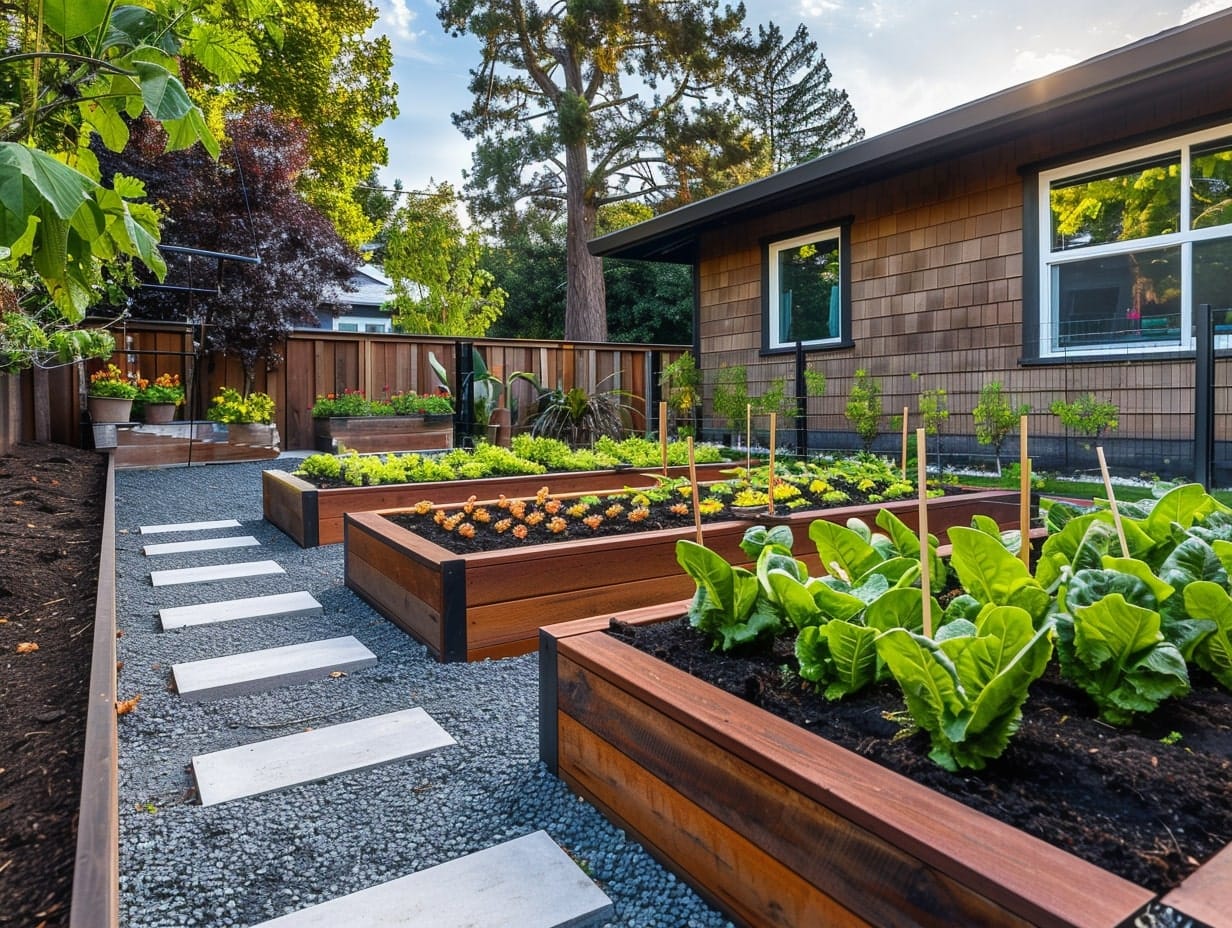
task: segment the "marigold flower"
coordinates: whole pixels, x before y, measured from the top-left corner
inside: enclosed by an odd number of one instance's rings
[[[471,514],[472,518],[476,523],[485,524],[489,523],[491,520],[491,516],[488,510],[483,507],[477,507]]]
[[[562,502],[558,499],[547,499],[542,505],[543,509],[550,515],[556,515],[562,507]]]
[[[542,523],[546,517],[544,513],[541,511],[536,510],[529,513],[525,516],[525,524],[533,526]]]
[[[498,534],[502,534],[509,530],[513,525],[513,520],[508,518],[497,521],[492,525],[493,531]]]
[[[434,515],[434,522],[438,525],[444,525],[447,520],[447,518],[443,510],[437,510]]]
[[[462,509],[465,513],[470,514],[473,512],[478,498],[474,495],[471,495],[463,505]]]
[[[650,513],[649,509],[642,506],[639,506],[628,513],[627,518],[629,522],[637,523],[642,521],[649,517]]]
[[[724,505],[722,501],[714,498],[707,498],[699,502],[699,510],[702,515],[711,515],[719,513],[724,509]]]
[[[586,515],[589,509],[589,505],[580,502],[573,505],[566,510],[566,514],[572,518],[579,519]]]
[[[503,510],[510,508],[510,500],[503,494],[501,494],[497,502],[497,507]]]
[[[512,532],[513,536],[520,540],[526,538],[529,530],[525,524],[518,524],[513,527]]]
[[[433,503],[429,500],[420,500],[412,508],[415,514],[423,516],[432,511]]]
[[[515,500],[510,503],[509,510],[510,514],[516,519],[523,519],[526,514],[526,502],[523,500]]]
[[[624,506],[618,503],[614,503],[606,509],[604,514],[610,519],[614,519],[620,516],[624,511]]]
[[[670,508],[670,510],[674,515],[685,516],[689,514],[689,505],[683,502],[674,504]]]
[[[586,517],[582,520],[584,524],[593,530],[597,530],[605,519],[601,514],[596,513]]]
[[[475,526],[470,523],[463,523],[457,527],[456,533],[461,537],[468,539],[475,537]]]
[[[535,497],[536,503],[543,505],[549,494],[549,488],[546,485],[538,490]]]
[[[553,534],[559,534],[567,530],[568,524],[566,520],[558,516],[556,516],[549,521],[547,527]]]

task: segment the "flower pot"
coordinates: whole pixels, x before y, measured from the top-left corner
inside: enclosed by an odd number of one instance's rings
[[[96,423],[105,422],[130,422],[133,400],[113,397],[88,396],[88,409],[91,420]]]
[[[148,424],[167,424],[173,422],[176,416],[177,404],[173,403],[147,403],[144,408],[144,421]]]

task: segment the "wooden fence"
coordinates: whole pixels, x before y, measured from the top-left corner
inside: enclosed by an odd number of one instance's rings
[[[433,354],[453,381],[458,347],[467,340],[477,348],[492,375],[506,379],[517,370],[531,372],[542,386],[622,391],[633,412],[633,428],[643,430],[658,396],[657,371],[688,349],[682,346],[548,342],[495,339],[461,339],[395,335],[305,331],[292,333],[283,347],[284,362],[272,371],[258,371],[254,389],[269,393],[277,403],[277,422],[284,450],[313,448],[311,409],[316,396],[358,389],[373,399],[391,392],[432,392],[441,384],[428,361]],[[190,391],[188,417],[202,418],[211,398],[223,385],[243,390],[243,371],[237,360],[210,352],[197,363],[192,348],[201,331],[185,325],[142,321],[112,328],[119,348],[111,360],[123,369],[151,378],[165,372],[178,373]],[[47,440],[75,445],[84,444],[80,399],[83,379],[72,365],[0,380],[0,453],[5,440]],[[514,380],[510,392],[514,405],[526,401],[534,394],[530,384]]]

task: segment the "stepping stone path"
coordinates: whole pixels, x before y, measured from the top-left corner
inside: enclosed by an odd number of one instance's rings
[[[333,672],[348,672],[377,664],[377,657],[352,635],[300,644],[261,650],[173,665],[173,673],[179,695],[188,700],[206,700],[263,691],[279,686],[322,678]]]
[[[255,928],[336,928],[340,926],[399,926],[403,928],[577,928],[609,920],[614,913],[610,900],[542,830],[413,874],[262,923]]]
[[[275,919],[256,928],[311,928],[399,926],[409,928],[584,928],[610,920],[615,912],[611,901],[545,833],[541,831]],[[192,757],[192,766],[202,806],[213,805],[428,754],[457,743],[421,708],[411,708]],[[234,697],[372,666],[379,659],[351,635],[176,664],[173,673],[181,699],[200,700]],[[159,615],[163,631],[231,621],[321,614],[321,604],[306,590],[161,609]],[[155,587],[222,581],[286,573],[276,561],[266,560],[150,572],[150,582]],[[146,556],[237,549],[261,544],[251,536],[223,536],[144,546]],[[142,535],[207,531],[242,527],[236,519],[140,527]]]

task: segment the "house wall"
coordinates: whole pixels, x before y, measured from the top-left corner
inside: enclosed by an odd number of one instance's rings
[[[766,217],[729,225],[700,240],[700,345],[703,370],[710,376],[720,367],[747,365],[750,394],[759,395],[776,377],[793,377],[794,356],[760,355],[762,315],[762,241],[822,226],[852,216],[850,277],[853,347],[808,352],[808,365],[828,377],[826,396],[809,400],[811,446],[844,447],[856,444],[843,412],[856,368],[864,368],[881,383],[888,416],[910,406],[912,429],[918,425],[917,398],[922,390],[946,388],[952,415],[944,428],[950,448],[975,451],[971,413],[981,385],[999,379],[1016,401],[1032,404],[1031,434],[1060,441],[1064,431],[1046,408],[1057,398],[1072,399],[1087,391],[1120,404],[1120,437],[1160,443],[1147,457],[1176,458],[1192,438],[1193,362],[1128,355],[1098,363],[1022,364],[1024,177],[1038,169],[1232,119],[1232,89],[1225,87],[1169,97],[1132,113],[1112,111],[1097,119],[1061,125],[899,176],[862,183],[836,195],[804,202]],[[1216,435],[1232,438],[1225,390],[1220,391]],[[1227,362],[1219,362],[1216,383],[1228,386]],[[897,445],[888,435],[877,447]]]

